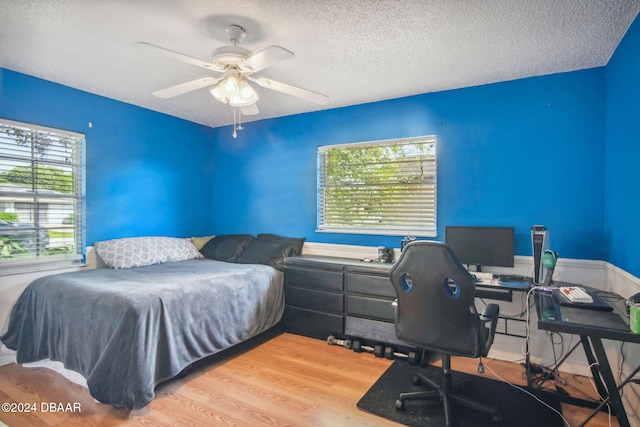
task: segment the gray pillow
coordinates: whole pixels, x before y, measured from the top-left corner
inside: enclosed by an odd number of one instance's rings
[[[227,262],[236,262],[237,259],[249,243],[254,239],[252,235],[238,234],[233,235],[223,235],[217,236],[208,241],[202,248],[200,252],[204,257],[215,260]]]
[[[283,258],[298,255],[301,253],[305,238],[295,238],[283,237],[271,234],[259,234],[256,239],[251,242],[245,250],[241,253],[236,262],[247,264],[264,264],[273,266],[276,268],[281,268]]]
[[[150,265],[173,261],[189,260],[201,257],[196,248],[189,239],[158,236],[151,236],[149,237],[138,237],[122,238],[98,242],[94,243],[94,248],[99,256],[109,268],[119,269],[137,267]]]

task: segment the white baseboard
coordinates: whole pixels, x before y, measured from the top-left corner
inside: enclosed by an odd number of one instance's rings
[[[638,290],[632,293],[640,292],[640,280],[622,270],[603,261],[559,258],[553,276],[554,280],[578,283],[609,291],[613,281],[620,281],[622,290],[626,292],[620,294],[624,296],[629,292],[625,287]],[[377,246],[364,246],[310,242],[305,242],[302,252],[303,255],[330,256],[357,259],[368,258],[377,259]],[[514,267],[510,268],[498,267],[486,267],[486,271],[498,274],[515,274],[532,277],[533,268],[533,256],[514,256]],[[400,256],[400,249],[394,249],[394,260]]]
[[[625,271],[615,266],[608,263],[604,263],[604,267],[606,271],[607,283],[609,287],[608,291],[614,292],[626,298],[630,297],[630,296],[640,292],[640,280],[636,277]]]
[[[319,243],[313,242],[305,242],[303,247],[302,254],[304,255],[325,256],[329,256],[345,258],[360,259],[366,258],[373,259],[377,259],[377,247],[336,244]]]
[[[17,352],[14,350],[10,349],[7,347],[2,343],[0,343],[0,366],[6,365],[8,364],[17,363]]]

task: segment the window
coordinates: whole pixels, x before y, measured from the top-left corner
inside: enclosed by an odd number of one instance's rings
[[[7,271],[9,267],[28,266],[29,270],[34,271],[34,262],[44,268],[51,267],[51,263],[63,261],[81,261],[84,253],[84,135],[70,132],[0,119],[0,269]]]
[[[318,231],[373,234],[400,235],[409,234],[430,237],[436,236],[436,137],[430,136],[416,138],[360,143],[318,147]]]

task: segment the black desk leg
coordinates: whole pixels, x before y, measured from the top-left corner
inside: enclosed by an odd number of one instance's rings
[[[594,356],[588,337],[584,336],[580,336],[580,340],[582,344],[591,372],[598,394],[604,398],[609,395],[607,389],[603,383],[600,373],[599,367],[600,363]]]
[[[610,400],[610,396],[601,402],[599,406],[595,408],[593,412],[579,425],[582,426],[586,425],[593,417],[599,411],[606,405],[607,405]],[[617,390],[621,390],[627,383],[631,381],[640,370],[640,365],[638,365],[628,377],[621,383],[617,386]]]
[[[599,338],[592,337],[590,340],[599,365],[599,370],[609,393],[603,394],[603,398],[609,398],[619,421],[621,427],[629,427],[629,422],[613,374],[605,351],[602,342]]]

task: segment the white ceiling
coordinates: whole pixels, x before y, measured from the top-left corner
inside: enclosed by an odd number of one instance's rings
[[[213,127],[233,123],[231,108],[218,102],[204,89],[169,99],[154,98],[151,92],[208,75],[206,70],[134,47],[132,43],[143,41],[208,61],[214,48],[230,43],[224,28],[231,23],[243,26],[248,34],[240,45],[250,50],[277,44],[295,53],[296,57],[256,73],[330,96],[329,103],[321,106],[253,85],[259,94],[260,115],[245,117],[246,122],[443,90],[601,66],[605,65],[640,9],[640,0],[164,0],[0,0],[0,67],[19,72]]]

